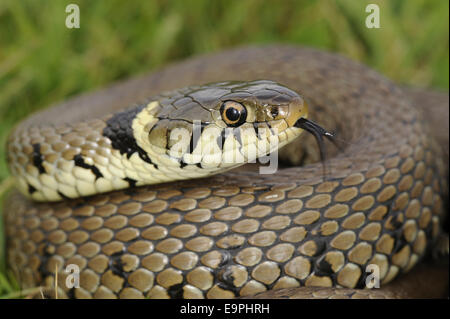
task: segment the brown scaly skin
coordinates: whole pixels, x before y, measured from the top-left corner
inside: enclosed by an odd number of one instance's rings
[[[258,294],[249,298],[262,299],[404,299],[408,298],[420,299],[443,298],[448,298],[448,265],[419,265],[408,273],[396,280],[379,289],[357,289],[335,288],[322,288],[316,287],[306,288],[289,288],[268,292]]]
[[[61,118],[73,121],[96,117],[142,100],[161,91],[214,81],[268,79],[276,81],[304,95],[310,106],[311,118],[350,143],[343,153],[330,160],[329,181],[322,182],[322,166],[317,164],[280,170],[276,175],[259,175],[241,170],[205,179],[149,186],[52,204],[35,204],[15,193],[5,203],[5,221],[8,245],[8,262],[25,288],[41,283],[51,286],[58,267],[59,283],[65,283],[64,266],[73,263],[82,268],[80,289],[69,290],[60,285],[69,297],[84,298],[195,297],[224,298],[257,294],[265,291],[299,286],[294,295],[301,295],[313,286],[339,285],[350,288],[361,288],[364,282],[366,264],[377,264],[380,268],[382,286],[413,267],[426,253],[440,233],[440,224],[444,216],[443,199],[448,193],[445,177],[447,168],[440,147],[429,133],[428,124],[403,91],[373,71],[341,57],[319,51],[289,47],[242,48],[241,49],[193,59],[146,77],[134,79],[107,90],[73,99],[57,109],[45,111],[27,123],[37,124],[44,120]],[[404,292],[380,294],[387,297],[406,296],[405,292],[414,293],[417,289],[410,280],[412,287],[398,287]],[[296,147],[309,144],[307,137],[298,140]],[[352,291],[347,293],[351,297],[366,293]]]

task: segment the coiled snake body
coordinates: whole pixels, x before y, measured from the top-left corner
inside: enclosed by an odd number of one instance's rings
[[[377,265],[382,286],[418,263],[439,235],[444,212],[442,195],[447,193],[446,168],[441,150],[430,134],[421,114],[401,89],[372,70],[339,56],[314,50],[283,46],[244,48],[196,58],[174,65],[148,76],[133,79],[99,92],[79,97],[35,115],[18,125],[9,138],[8,161],[22,194],[39,201],[57,202],[36,203],[15,192],[5,203],[8,263],[25,288],[39,284],[53,286],[57,272],[59,286],[69,297],[122,298],[224,298],[253,295],[269,290],[300,287],[309,293],[320,291],[313,287],[339,287],[322,290],[326,295],[355,296],[362,293],[368,274],[367,265]],[[250,168],[215,174],[237,166],[222,162],[227,151],[237,150],[247,161],[273,150],[268,142],[288,143],[302,132],[294,123],[307,114],[307,104],[312,118],[347,142],[345,149],[327,161],[325,181],[321,163],[280,169],[274,174],[259,174]],[[290,144],[285,152],[304,162],[317,160],[315,146],[309,147],[311,137],[303,137]],[[80,288],[67,288],[65,268],[72,263],[80,268]],[[194,157],[199,142],[211,146],[218,162],[208,162],[201,152]],[[186,130],[188,139],[171,140],[168,135],[181,127]],[[193,120],[200,120],[199,138],[193,138]],[[208,140],[203,133],[213,127],[218,135]],[[241,129],[237,135],[223,135],[225,128]],[[259,148],[249,156],[251,146],[259,141]],[[181,141],[178,152],[171,147]]]

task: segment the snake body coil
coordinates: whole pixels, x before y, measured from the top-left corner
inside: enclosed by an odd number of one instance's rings
[[[382,285],[409,270],[421,259],[439,234],[443,216],[442,197],[446,192],[445,167],[439,148],[430,136],[421,115],[401,89],[372,70],[338,56],[314,50],[291,47],[264,47],[239,49],[192,59],[169,67],[152,75],[131,80],[99,92],[79,97],[33,116],[19,125],[9,138],[9,164],[22,192],[36,200],[64,201],[37,204],[17,192],[8,198],[5,209],[9,264],[25,287],[42,283],[53,286],[56,271],[61,289],[70,297],[135,298],[142,297],[223,298],[252,295],[272,289],[295,287],[328,287],[363,288],[366,283],[368,265],[377,265]],[[293,123],[307,114],[305,101],[297,93],[305,97],[311,117],[349,142],[349,146],[327,162],[327,178],[324,182],[321,163],[280,169],[274,174],[262,175],[246,169],[200,179],[188,179],[208,176],[237,166],[223,161],[227,151],[237,151],[247,162],[274,149],[268,144],[274,139],[281,147],[302,133]],[[70,263],[80,268],[80,288],[68,288],[64,283],[68,274],[64,271]],[[307,136],[291,143],[295,153],[314,158],[314,148],[308,147],[310,141]],[[205,153],[194,159],[198,141],[211,146],[214,161],[207,163]],[[170,133],[179,128],[186,128],[188,139],[169,140]],[[240,128],[239,135],[223,135],[225,128]],[[209,140],[203,134],[209,127],[216,130],[215,138]],[[200,132],[196,140],[192,123],[200,119]],[[255,141],[265,145],[249,155]],[[190,180],[144,186],[182,179]],[[180,142],[180,148],[174,151],[175,142]]]

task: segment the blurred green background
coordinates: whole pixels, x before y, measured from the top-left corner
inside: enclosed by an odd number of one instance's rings
[[[33,1],[1,0],[0,5],[0,181],[4,182],[8,174],[5,159],[4,144],[8,133],[14,124],[32,111],[81,92],[101,87],[112,81],[152,70],[166,63],[196,54],[215,51],[232,46],[260,43],[292,43],[316,47],[340,53],[367,64],[399,83],[424,87],[431,87],[449,91],[449,2],[445,0],[413,0],[365,1],[361,0],[283,1],[204,0],[156,1],[89,1],[73,0]],[[15,297],[19,286],[4,268],[3,239],[0,217],[0,297]],[[365,28],[366,6],[371,2],[380,6],[381,29]],[[65,24],[66,15],[65,7],[71,3],[78,4],[80,9],[80,29],[66,29]]]

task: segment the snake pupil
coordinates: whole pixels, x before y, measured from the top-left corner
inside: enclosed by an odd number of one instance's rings
[[[238,120],[240,116],[240,112],[235,108],[234,108],[231,107],[226,110],[226,115],[229,120],[229,121],[234,122]]]

